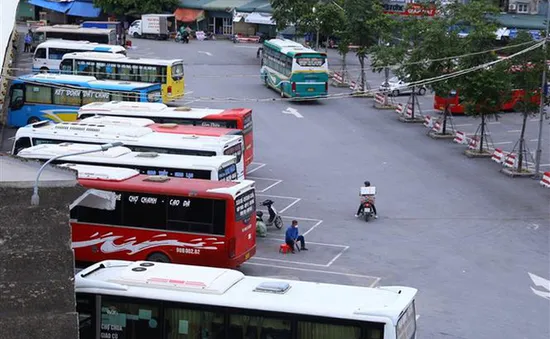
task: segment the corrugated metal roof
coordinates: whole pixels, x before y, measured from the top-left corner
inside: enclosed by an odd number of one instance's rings
[[[183,8],[223,11],[234,9],[239,12],[245,12],[249,13],[253,12],[268,13],[272,13],[272,9],[269,0],[180,0],[180,6]]]
[[[531,15],[527,14],[523,15],[519,14],[502,14],[496,17],[496,19],[502,26],[509,28],[527,29],[536,30],[540,29],[541,30],[545,30],[545,16],[541,15]]]

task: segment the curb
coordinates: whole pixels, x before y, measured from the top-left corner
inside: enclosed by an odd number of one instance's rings
[[[416,118],[409,118],[401,116],[397,119],[401,122],[406,123],[424,123],[424,119],[422,118],[414,117]]]
[[[431,138],[436,139],[454,139],[455,137],[454,133],[452,134],[442,134],[432,131],[431,130],[428,134]]]
[[[484,151],[484,153],[480,153],[476,150],[472,150],[468,149],[464,151],[464,155],[465,155],[470,158],[490,158],[492,157],[492,153],[488,151]]]
[[[528,172],[517,172],[516,170],[508,168],[503,168],[499,171],[502,173],[508,176],[513,178],[516,177],[531,177],[535,174],[534,173],[530,171]]]

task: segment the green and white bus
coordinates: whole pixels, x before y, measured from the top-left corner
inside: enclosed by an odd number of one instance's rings
[[[262,57],[261,78],[266,86],[271,87],[281,92],[281,97],[300,98],[313,98],[326,96],[328,92],[328,84],[329,78],[328,61],[326,53],[320,52],[307,48],[300,44],[290,40],[282,39],[272,39],[264,42]]]

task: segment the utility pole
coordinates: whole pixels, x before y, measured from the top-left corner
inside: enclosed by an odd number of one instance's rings
[[[535,163],[535,170],[534,179],[540,179],[540,173],[539,173],[541,161],[542,149],[542,136],[544,120],[544,110],[547,92],[547,72],[548,66],[546,58],[547,52],[547,48],[549,32],[550,24],[550,1],[548,1],[546,21],[546,27],[543,46],[542,47],[544,55],[544,61],[542,77],[542,82],[540,98],[539,125],[539,129],[537,147]]]

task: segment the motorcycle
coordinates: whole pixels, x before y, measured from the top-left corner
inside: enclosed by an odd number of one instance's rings
[[[175,42],[179,43],[180,42],[185,43],[189,43],[189,35],[184,36],[180,33],[178,31],[177,35],[176,33]]]
[[[261,205],[267,207],[269,213],[269,217],[266,223],[265,222],[266,226],[270,226],[274,225],[277,229],[281,229],[283,226],[283,222],[281,217],[273,206],[274,202],[272,200],[268,199],[261,203]]]
[[[373,208],[372,210],[371,202],[368,200],[367,200],[363,202],[362,201],[363,207],[361,214],[365,219],[365,222],[368,222],[370,217],[371,219],[374,215]]]
[[[264,221],[263,220],[263,212],[259,211],[257,211],[256,214],[257,218],[256,219],[256,235],[259,237],[266,237],[267,235],[267,227]]]

